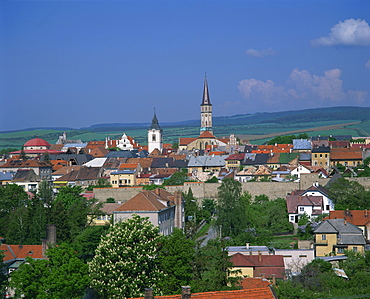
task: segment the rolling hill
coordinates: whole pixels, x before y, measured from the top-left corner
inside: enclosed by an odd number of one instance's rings
[[[256,144],[262,143],[278,135],[297,134],[304,132],[310,136],[323,135],[339,135],[370,136],[370,107],[333,107],[325,108],[285,111],[280,112],[247,114],[221,117],[213,117],[214,134],[219,137],[227,136],[232,133],[243,139],[247,139]],[[67,131],[68,138],[75,139],[80,139],[85,142],[92,140],[104,140],[107,135],[116,138],[125,133],[135,138],[138,143],[146,144],[147,129],[151,123],[114,123],[110,124],[97,124],[89,127],[77,129],[52,127],[46,128],[34,128],[15,131],[0,132],[0,148],[19,148],[28,140],[37,136],[54,144],[63,131]],[[179,137],[195,137],[199,135],[199,120],[182,121],[160,124],[164,131],[164,142],[169,143],[177,142]]]

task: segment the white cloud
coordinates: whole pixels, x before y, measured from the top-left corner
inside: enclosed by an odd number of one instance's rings
[[[246,50],[246,54],[249,56],[260,58],[262,58],[268,56],[273,56],[277,55],[277,52],[270,47],[271,48],[259,50],[251,49]]]
[[[285,108],[283,105],[290,107],[293,105],[302,106],[310,106],[314,107],[326,105],[326,106],[342,104],[346,101],[350,102],[354,101],[360,103],[364,101],[367,96],[367,92],[363,91],[344,91],[341,76],[342,71],[339,69],[326,70],[322,76],[312,74],[306,70],[293,69],[285,85],[277,85],[272,80],[262,81],[254,79],[246,79],[239,82],[238,88],[243,97],[254,103],[263,103],[270,106]]]
[[[369,68],[370,70],[370,60],[365,63],[365,68]]]
[[[366,46],[370,46],[370,28],[368,24],[365,20],[351,18],[337,24],[331,28],[331,31],[327,37],[322,37],[318,39],[312,40],[311,43],[314,46],[324,46],[347,45]]]

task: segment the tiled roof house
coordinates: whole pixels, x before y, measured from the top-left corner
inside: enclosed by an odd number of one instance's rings
[[[273,278],[274,275],[277,278],[284,278],[285,271],[284,264],[283,256],[279,255],[261,255],[263,254],[255,255],[244,255],[240,253],[237,253],[230,257],[230,260],[233,264],[233,270],[241,270],[243,276],[254,277],[261,277],[262,274],[267,278]]]
[[[339,255],[343,255],[345,250],[351,250],[357,252],[363,253],[366,242],[361,229],[343,219],[329,219],[324,221],[319,225],[315,228],[314,232],[315,236],[315,252],[316,256],[326,256],[332,254]]]
[[[114,218],[114,223],[130,218],[135,214],[136,214],[142,217],[149,217],[149,219],[154,225],[159,227],[160,232],[164,235],[168,235],[172,233],[174,227],[183,228],[184,219],[183,212],[183,201],[181,192],[176,192],[173,194],[163,189],[159,188],[152,191],[142,191],[121,205],[113,212]]]

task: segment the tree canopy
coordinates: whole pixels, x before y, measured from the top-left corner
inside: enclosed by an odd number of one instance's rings
[[[68,244],[63,244],[57,247],[52,248],[47,251],[48,260],[38,260],[30,258],[26,258],[26,263],[22,264],[18,270],[12,273],[12,278],[10,282],[10,287],[14,288],[18,297],[22,295],[27,298],[55,299],[64,298],[81,298],[89,284],[90,280],[87,272],[88,266],[79,259],[75,251]]]
[[[146,218],[142,218],[135,214],[133,217],[122,222],[120,222],[111,227],[107,235],[102,237],[101,241],[96,250],[95,256],[89,266],[89,272],[92,279],[92,286],[102,298],[113,298],[134,297],[143,296],[145,288],[152,287],[156,292],[160,292],[160,281],[164,280],[165,276],[163,272],[160,268],[160,263],[157,254],[157,248],[160,241],[160,236],[157,228]]]

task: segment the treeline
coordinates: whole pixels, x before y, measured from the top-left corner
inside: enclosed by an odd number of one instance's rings
[[[268,197],[264,195],[258,196],[253,200],[250,194],[246,192],[242,193],[241,183],[231,178],[225,178],[219,188],[217,211],[217,219],[216,224],[222,233],[222,237],[226,237],[231,245],[241,245],[247,243],[254,245],[271,245],[274,234],[278,234],[290,232],[293,230],[292,224],[289,222],[285,198],[279,198],[270,201]],[[278,246],[280,244],[273,244]]]

